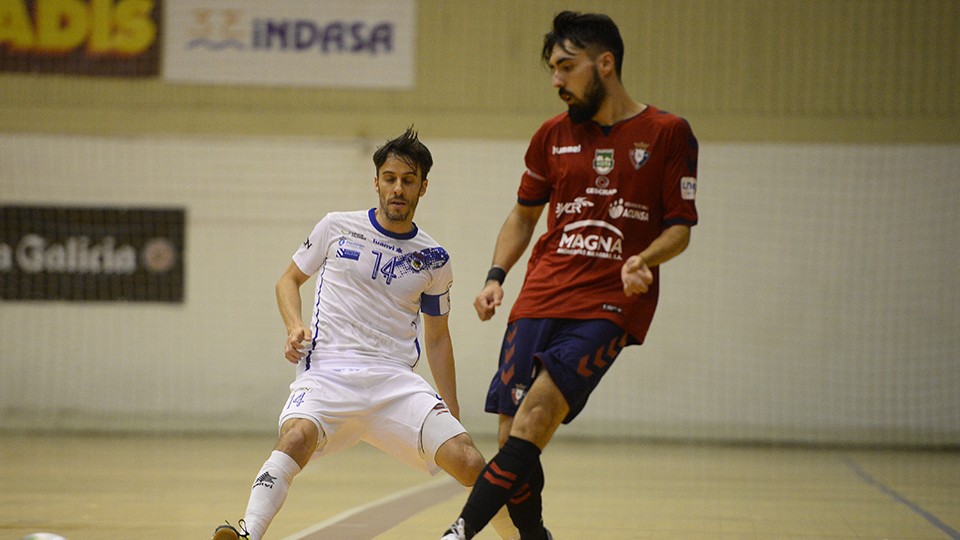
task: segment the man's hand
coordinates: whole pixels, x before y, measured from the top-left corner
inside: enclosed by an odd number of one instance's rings
[[[489,320],[495,313],[497,307],[501,305],[503,294],[503,290],[500,284],[494,280],[488,280],[484,287],[476,297],[474,303],[475,308],[481,321]]]
[[[296,364],[305,354],[304,342],[309,342],[312,338],[311,332],[307,329],[299,326],[290,332],[286,341],[285,350],[285,358],[290,362]]]
[[[625,262],[621,269],[621,275],[624,293],[627,297],[646,293],[653,282],[653,274],[650,268],[646,264],[642,257],[638,255],[634,255]]]

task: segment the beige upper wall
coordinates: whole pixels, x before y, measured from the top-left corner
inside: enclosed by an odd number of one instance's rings
[[[960,0],[681,0],[570,2],[543,0],[418,0],[417,88],[405,91],[199,86],[168,84],[159,79],[138,81],[43,75],[0,74],[0,131],[121,135],[184,133],[342,137],[391,135],[412,122],[428,137],[527,139],[544,119],[564,110],[539,59],[540,43],[554,13],[563,9],[607,12],[619,23],[626,47],[623,80],[635,99],[655,104],[689,118],[701,140],[722,141],[941,143],[960,141]]]

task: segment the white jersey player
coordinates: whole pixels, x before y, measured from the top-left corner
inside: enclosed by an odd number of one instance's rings
[[[365,441],[404,462],[434,475],[442,468],[466,487],[473,484],[486,462],[460,423],[452,343],[448,325],[452,272],[449,254],[412,221],[417,205],[426,190],[433,156],[411,129],[378,149],[372,158],[377,169],[374,184],[380,205],[367,211],[328,213],[313,229],[276,285],[278,307],[288,333],[284,356],[297,366],[297,375],[280,415],[280,435],[273,451],[255,478],[244,518],[236,527],[226,524],[215,529],[213,540],[260,539],[281,508],[293,479],[313,457],[327,455]],[[313,275],[317,275],[310,327],[302,322],[300,288]],[[436,391],[412,369],[424,353],[437,387]],[[494,523],[503,538],[517,538],[505,510]]]
[[[420,311],[429,316],[445,316],[450,310],[449,290],[452,283],[452,272],[448,253],[415,225],[410,232],[399,234],[387,230],[377,222],[375,208],[368,211],[332,213],[323,218],[292,258],[304,274],[317,274],[316,297],[310,330],[313,335],[304,358],[297,367],[300,374],[318,364],[397,364],[413,368],[422,353],[419,341]]]

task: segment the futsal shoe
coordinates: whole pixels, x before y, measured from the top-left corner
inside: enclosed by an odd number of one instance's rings
[[[228,523],[220,526],[216,528],[211,540],[230,540],[249,539],[250,537],[245,528],[245,524],[244,520],[238,521],[239,531]]]
[[[462,518],[458,518],[456,522],[454,522],[441,538],[440,540],[467,540],[465,528],[465,523]]]

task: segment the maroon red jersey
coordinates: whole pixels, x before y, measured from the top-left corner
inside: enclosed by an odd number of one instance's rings
[[[592,122],[573,124],[565,112],[545,122],[532,138],[526,154],[526,167],[518,192],[518,203],[535,207],[549,202],[547,230],[533,248],[522,290],[511,312],[510,322],[520,318],[609,319],[618,325],[642,343],[655,312],[659,289],[658,267],[653,269],[655,280],[648,293],[627,298],[624,294],[620,273],[624,260],[646,248],[665,228],[677,224],[696,225],[698,218],[695,201],[698,143],[688,123],[683,119],[649,105],[642,113],[606,128]]]

